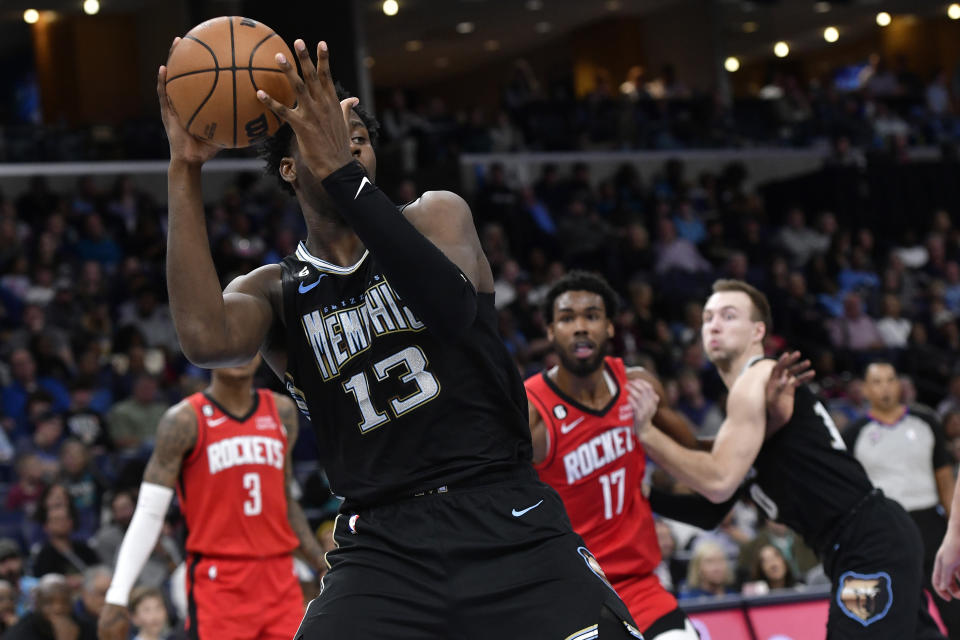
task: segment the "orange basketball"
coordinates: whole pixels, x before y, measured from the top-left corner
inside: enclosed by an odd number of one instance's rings
[[[266,25],[244,17],[224,16],[206,21],[191,29],[175,47],[167,62],[166,91],[183,125],[189,133],[223,147],[232,148],[246,147],[276,132],[282,122],[256,98],[256,90],[262,89],[275,99],[292,107],[295,101],[294,93],[275,60],[276,53],[283,53],[291,64],[295,64],[292,53],[282,38]]]

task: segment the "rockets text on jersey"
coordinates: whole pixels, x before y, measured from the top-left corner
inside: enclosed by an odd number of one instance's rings
[[[223,556],[262,557],[289,553],[299,544],[288,522],[284,467],[287,447],[287,433],[277,412],[272,392],[257,389],[253,407],[247,416],[231,416],[209,395],[198,393],[186,398],[197,416],[197,442],[183,462],[177,492],[188,529],[187,550],[193,553]]]

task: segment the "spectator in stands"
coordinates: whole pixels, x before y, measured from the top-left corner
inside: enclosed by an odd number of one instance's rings
[[[119,327],[132,326],[136,328],[145,339],[146,346],[164,348],[168,354],[175,355],[180,353],[179,344],[168,307],[160,302],[158,295],[159,288],[153,284],[145,284],[136,291],[134,301],[122,306],[120,312]]]
[[[687,417],[694,426],[698,437],[712,437],[717,433],[723,420],[722,413],[715,403],[706,398],[703,393],[701,381],[697,372],[688,368],[682,370],[678,377],[679,396],[676,408]]]
[[[0,579],[0,635],[15,624],[19,618],[16,611],[16,592],[12,584],[6,580]]]
[[[936,406],[936,412],[941,419],[946,420],[946,414],[953,412],[960,412],[960,372],[957,372],[950,376],[948,388],[948,395]]]
[[[658,241],[656,245],[656,255],[655,272],[661,276],[676,272],[691,274],[696,273],[706,273],[711,271],[712,267],[700,254],[695,246],[687,240],[677,236],[674,224],[669,218],[661,218],[658,224]]]
[[[680,600],[706,596],[717,596],[734,593],[733,585],[734,579],[732,568],[726,554],[720,545],[711,541],[704,541],[697,544],[690,561],[686,582],[680,590],[678,596]]]
[[[58,414],[51,411],[45,411],[31,420],[32,433],[30,437],[21,439],[18,443],[18,449],[31,452],[39,458],[44,466],[44,474],[48,477],[55,477],[59,472],[59,453],[64,431],[63,418]]]
[[[954,489],[953,460],[948,450],[941,425],[935,414],[925,407],[910,407],[901,402],[900,384],[895,367],[890,362],[875,362],[867,366],[864,375],[865,393],[870,405],[870,414],[851,424],[842,434],[848,448],[862,464],[873,484],[883,490],[884,494],[902,505],[918,525],[924,542],[924,574],[928,590],[934,592],[930,583],[935,555],[945,533]],[[949,628],[960,634],[960,602],[948,603],[936,596],[936,602],[943,618]]]
[[[99,522],[101,498],[106,488],[106,481],[91,463],[89,451],[85,445],[77,439],[69,438],[62,443],[60,450],[60,481],[67,489],[77,517],[75,535],[85,540],[91,538],[97,530]]]
[[[658,517],[654,522],[661,555],[661,562],[654,570],[663,588],[672,593],[676,594],[675,579],[679,569],[676,557],[676,540],[668,523]]]
[[[73,617],[80,628],[80,640],[94,640],[97,636],[97,621],[105,602],[105,597],[112,578],[112,573],[110,569],[102,565],[97,565],[88,568],[84,573],[84,580],[80,596],[75,600],[73,610]]]
[[[16,421],[17,426],[16,435],[22,435],[27,433],[28,422],[26,412],[27,400],[30,394],[43,390],[52,397],[52,409],[57,412],[67,411],[69,404],[69,395],[64,385],[54,378],[38,376],[34,356],[29,350],[21,348],[13,350],[9,357],[12,379],[11,383],[0,391],[0,412]]]
[[[168,406],[158,397],[158,381],[150,374],[140,374],[135,378],[131,396],[113,406],[106,417],[111,438],[119,450],[134,453],[153,440],[158,421]]]
[[[79,259],[83,261],[92,260],[101,264],[108,272],[112,272],[122,259],[122,251],[120,246],[113,240],[105,226],[100,215],[96,213],[89,213],[83,222],[84,230],[82,237],[78,240],[74,249]]]
[[[9,511],[18,511],[28,516],[32,515],[41,496],[46,486],[43,461],[37,456],[29,451],[19,454],[15,465],[17,481],[7,494],[5,506]]]
[[[787,214],[786,224],[776,236],[777,243],[787,252],[792,267],[801,268],[805,266],[813,254],[825,252],[829,248],[830,238],[806,226],[806,218],[803,210],[798,207],[793,207]]]
[[[28,349],[40,339],[48,343],[53,355],[60,360],[62,366],[71,371],[75,368],[74,360],[69,338],[66,332],[52,325],[48,321],[45,308],[37,304],[27,304],[23,309],[21,321],[22,326],[11,333],[8,344],[10,349]],[[51,373],[50,367],[40,367],[41,373]]]
[[[829,332],[831,342],[836,349],[858,352],[879,349],[883,347],[882,338],[873,319],[863,312],[863,305],[859,294],[852,292],[843,297],[843,316],[829,320]]]
[[[94,454],[102,454],[113,450],[113,444],[109,436],[106,421],[100,411],[94,408],[95,392],[92,381],[88,378],[77,378],[70,383],[70,407],[65,417],[66,433],[68,437],[76,438]],[[110,404],[108,399],[104,404]]]
[[[132,591],[129,607],[132,613],[132,622],[137,628],[137,634],[133,640],[172,640],[183,637],[178,633],[172,635],[169,631],[169,624],[167,611],[162,592],[154,587],[138,587]]]
[[[50,573],[63,575],[75,593],[83,584],[83,573],[90,567],[99,563],[99,557],[85,542],[72,539],[74,528],[74,519],[71,506],[64,508],[44,509],[42,516],[43,527],[47,539],[34,555],[32,562],[33,573],[38,578]]]
[[[14,597],[14,611],[18,617],[23,616],[32,607],[32,592],[36,582],[35,577],[24,575],[24,557],[20,545],[14,540],[10,538],[0,538],[0,579],[11,585]]]
[[[901,315],[901,303],[897,296],[887,293],[883,298],[883,316],[876,322],[876,327],[884,346],[893,349],[900,349],[907,348],[912,322]]]
[[[753,540],[742,547],[739,556],[739,566],[742,571],[749,573],[752,560],[758,556],[760,548],[767,545],[772,545],[780,550],[794,576],[798,576],[805,582],[809,582],[808,574],[820,564],[815,553],[788,527],[762,516],[762,522],[757,529],[757,534]]]
[[[36,606],[34,610],[26,614],[4,634],[3,640],[78,640],[80,632],[79,627],[71,614],[71,589],[63,575],[49,574],[38,581],[35,594]]]
[[[760,547],[754,559],[750,577],[756,586],[757,581],[764,586],[758,590],[755,586],[751,590],[744,584],[744,592],[763,593],[771,590],[792,588],[796,585],[797,581],[779,548],[769,544]]]

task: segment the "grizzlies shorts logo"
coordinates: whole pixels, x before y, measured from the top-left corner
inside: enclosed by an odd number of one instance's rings
[[[581,546],[576,549],[591,571],[606,584],[609,588],[615,592],[615,590],[607,578],[599,563],[590,551],[585,547]]]
[[[891,579],[888,573],[884,572],[865,574],[850,571],[845,573],[839,578],[836,599],[838,605],[844,614],[866,627],[884,618],[891,608],[893,599]]]

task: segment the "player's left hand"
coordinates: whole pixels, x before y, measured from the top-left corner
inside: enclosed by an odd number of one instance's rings
[[[638,436],[642,438],[643,434],[651,425],[651,419],[656,412],[660,399],[652,386],[645,380],[638,378],[628,380],[626,386],[628,397],[628,401],[634,413],[634,427]]]
[[[937,594],[945,600],[960,599],[960,548],[960,536],[956,535],[949,529],[937,553],[932,576],[932,585]]]
[[[350,162],[352,158],[349,135],[348,120],[351,109],[360,102],[354,97],[339,101],[329,67],[329,52],[325,42],[321,41],[317,48],[317,65],[315,66],[303,40],[298,38],[294,43],[294,49],[298,57],[303,75],[302,80],[291,61],[282,54],[276,54],[276,62],[287,78],[296,95],[296,106],[291,108],[277,101],[262,90],[257,91],[258,99],[292,127],[297,138],[300,156],[317,179],[321,179]]]
[[[815,377],[815,372],[812,368],[809,360],[800,360],[801,356],[799,351],[785,352],[780,356],[771,372],[765,389],[766,403],[768,415],[767,428],[768,433],[777,430],[789,421],[793,414],[794,394],[797,387],[810,381]]]

